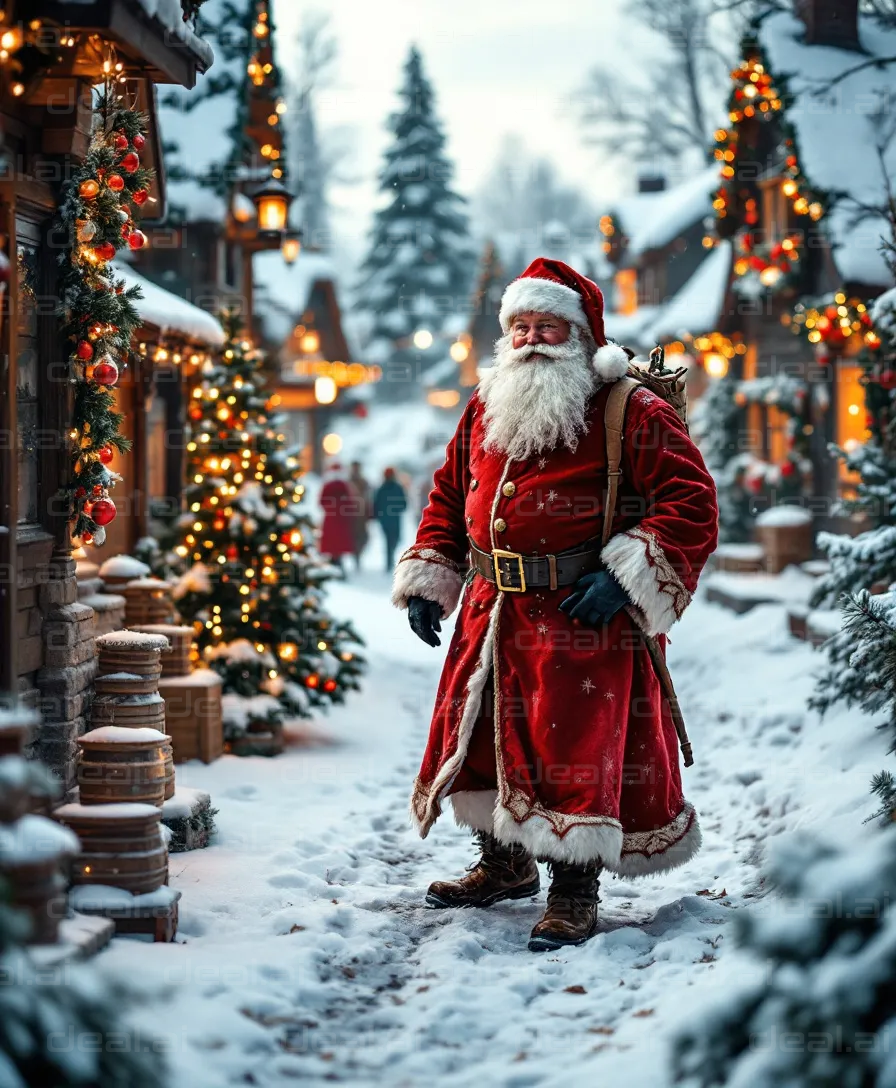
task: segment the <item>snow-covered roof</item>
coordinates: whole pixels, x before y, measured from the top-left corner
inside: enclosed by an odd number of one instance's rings
[[[116,262],[113,267],[115,273],[124,279],[128,287],[138,285],[144,294],[136,303],[136,307],[143,321],[159,328],[162,333],[171,332],[179,333],[210,346],[219,346],[224,343],[225,335],[220,323],[209,313],[151,282],[129,266]]]
[[[181,0],[126,0],[130,7],[140,9],[148,18],[158,22],[166,35],[170,35],[179,43],[183,43],[198,59],[206,69],[214,62],[214,53],[210,45],[195,33],[192,27],[185,21]],[[58,0],[63,4],[84,4],[86,0]],[[172,48],[179,48],[176,44],[172,42]]]
[[[333,282],[339,296],[337,272],[332,260],[323,254],[303,251],[292,265],[287,264],[278,250],[258,253],[253,259],[253,276],[255,287],[255,310],[264,327],[266,335],[273,343],[285,341],[307,307],[314,285],[321,281]]]
[[[723,306],[732,264],[732,243],[726,240],[721,242],[710,252],[684,286],[663,306],[658,318],[645,333],[648,340],[659,341],[683,336],[687,334],[695,336],[709,332],[717,328]]]
[[[852,226],[854,211],[850,199],[879,206],[885,200],[886,188],[876,145],[880,124],[873,116],[896,89],[896,66],[864,67],[834,85],[832,81],[844,72],[875,58],[892,58],[896,53],[896,30],[885,29],[869,15],[860,19],[859,36],[864,53],[804,43],[803,23],[790,13],[778,12],[762,21],[759,38],[774,77],[785,76],[794,99],[786,114],[795,129],[800,166],[813,187],[842,196],[822,221],[834,247],[833,258],[843,280],[872,284],[889,284],[893,280],[879,251],[880,236],[889,232],[883,217],[872,217]],[[896,141],[883,152],[889,176],[896,174]]]
[[[647,332],[660,313],[661,308],[657,306],[641,306],[631,314],[625,314],[613,311],[606,311],[604,315],[604,323],[606,335],[613,340],[630,347],[636,347],[644,343]]]
[[[627,239],[626,258],[633,258],[668,244],[684,231],[706,216],[712,214],[712,195],[719,185],[718,165],[713,165],[675,186],[658,192],[642,193],[619,200],[612,209],[615,220]]]

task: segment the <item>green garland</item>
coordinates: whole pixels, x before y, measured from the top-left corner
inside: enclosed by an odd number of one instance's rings
[[[147,240],[137,226],[137,209],[147,201],[154,173],[140,164],[140,152],[145,142],[147,117],[126,107],[107,90],[97,103],[94,129],[85,161],[64,186],[59,212],[60,222],[70,241],[60,257],[63,333],[70,343],[69,374],[74,387],[74,411],[70,433],[72,474],[63,492],[68,502],[73,534],[86,543],[102,544],[106,538],[103,526],[115,517],[115,507],[107,493],[120,477],[109,467],[116,452],[127,452],[131,442],[121,434],[122,415],[116,411],[113,388],[130,354],[132,336],[142,323],[134,303],[142,296],[139,287],[128,287],[110,268],[108,263],[121,248],[141,249]]]

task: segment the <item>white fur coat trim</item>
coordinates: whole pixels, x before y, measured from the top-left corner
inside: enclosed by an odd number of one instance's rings
[[[667,634],[688,603],[690,596],[663,555],[658,542],[649,534],[634,530],[612,536],[601,552],[601,559],[626,591],[633,603],[644,617],[643,627],[647,635]],[[648,561],[649,549],[653,562]]]
[[[540,312],[553,314],[575,324],[588,328],[588,323],[582,304],[581,295],[574,289],[554,281],[532,277],[526,277],[512,281],[503,294],[499,317],[502,329],[505,334],[509,331],[513,318],[519,314],[527,312]]]
[[[613,382],[624,376],[629,368],[629,357],[620,345],[613,343],[608,343],[597,349],[592,358],[592,365],[597,376],[604,382]]]
[[[463,586],[463,578],[458,572],[443,563],[417,558],[402,559],[397,565],[394,574],[391,601],[397,608],[406,609],[410,596],[417,596],[439,603],[442,609],[442,619],[451,615],[457,606]]]
[[[684,864],[696,855],[702,844],[702,834],[696,812],[691,804],[685,803],[681,813],[669,824],[655,831],[624,834],[620,859],[614,871],[620,876],[627,877],[650,875],[671,870]]]
[[[622,828],[618,820],[607,817],[603,820],[572,825],[562,836],[557,834],[549,819],[534,813],[519,823],[508,809],[498,806],[495,812],[494,834],[502,843],[522,845],[537,858],[562,861],[571,864],[581,864],[600,859],[605,867],[612,869],[618,864],[623,840]]]
[[[455,823],[462,828],[494,832],[495,810],[498,796],[497,789],[477,791],[462,791],[450,795],[448,799],[452,806]]]
[[[492,607],[487,630],[480,649],[478,665],[468,681],[465,700],[458,728],[457,746],[452,756],[443,763],[430,787],[424,804],[419,807],[424,811],[418,811],[416,789],[411,801],[410,816],[423,839],[441,812],[441,801],[460,771],[466,758],[470,743],[481,705],[483,692],[493,665],[493,658],[499,614],[504,597],[499,593]]]

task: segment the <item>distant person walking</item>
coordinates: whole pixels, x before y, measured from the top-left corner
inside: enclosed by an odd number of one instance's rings
[[[385,540],[387,573],[392,571],[394,564],[394,554],[399,543],[402,515],[407,507],[407,497],[404,489],[397,479],[394,468],[389,467],[384,470],[384,479],[376,491],[374,498],[374,514],[382,529]]]
[[[361,462],[353,461],[350,466],[349,481],[357,494],[357,504],[353,524],[355,567],[360,570],[361,557],[369,541],[369,533],[368,524],[373,515],[372,490],[370,485],[363,474]]]
[[[324,513],[320,544],[321,553],[330,558],[345,576],[344,555],[355,553],[354,523],[358,500],[354,489],[339,463],[334,463],[324,472],[324,483],[320,493],[319,504]]]

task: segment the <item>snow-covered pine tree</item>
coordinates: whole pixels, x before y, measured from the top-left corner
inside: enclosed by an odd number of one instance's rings
[[[419,378],[429,364],[441,359],[439,337],[446,319],[467,311],[473,259],[463,198],[450,187],[454,169],[445,151],[445,137],[435,111],[434,91],[424,72],[420,51],[412,46],[404,70],[404,80],[399,91],[400,107],[387,122],[393,139],[386,152],[379,180],[385,203],[375,214],[368,255],[364,261],[355,307],[365,315],[370,328],[370,355],[383,365],[383,379],[378,386],[379,395],[391,399],[409,398],[419,386]],[[414,332],[429,332],[431,339],[422,335],[414,345]]]
[[[357,688],[363,661],[354,650],[360,640],[349,624],[335,622],[324,607],[322,587],[332,573],[313,547],[313,524],[301,504],[304,488],[298,479],[298,459],[284,447],[284,436],[269,415],[260,372],[261,356],[240,333],[239,318],[232,312],[221,316],[228,336],[219,358],[194,380],[190,402],[186,510],[178,523],[179,537],[175,550],[184,572],[176,593],[179,613],[196,627],[199,651],[224,680],[226,738],[240,736],[249,720],[278,725],[287,716],[307,715],[309,708],[343,700],[346,689]]]
[[[819,581],[812,598],[812,605],[832,607],[841,603],[847,610],[847,624],[824,644],[828,662],[809,704],[823,712],[838,701],[879,710],[877,677],[887,672],[887,645],[863,649],[863,668],[855,667],[855,654],[862,638],[870,629],[857,621],[855,608],[867,608],[862,592],[896,582],[896,316],[896,288],[882,296],[872,309],[873,326],[871,340],[857,358],[864,368],[866,419],[869,435],[866,442],[849,451],[832,445],[831,450],[855,476],[854,495],[840,503],[840,512],[862,514],[873,527],[854,537],[843,534],[819,533],[818,544],[829,560],[830,569]],[[868,613],[869,623],[875,618],[874,608]]]
[[[896,832],[891,828],[842,852],[807,837],[795,836],[776,850],[768,873],[784,901],[767,911],[741,910],[733,918],[742,952],[741,981],[706,1006],[691,1013],[690,1025],[673,1040],[672,1076],[681,1088],[716,1088],[723,1085],[771,1088],[882,1088],[893,1083],[892,1034],[896,1024]]]

